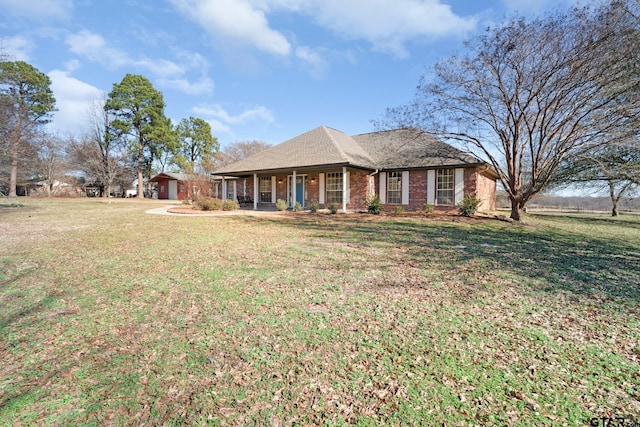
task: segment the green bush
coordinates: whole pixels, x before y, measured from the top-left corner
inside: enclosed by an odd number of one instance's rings
[[[426,213],[430,213],[434,211],[434,206],[432,204],[426,203],[425,203],[423,207],[424,212]]]
[[[404,212],[404,208],[403,207],[398,205],[399,206],[395,206],[394,213],[395,215],[399,215],[403,213]]]
[[[239,203],[235,200],[225,200],[222,205],[222,210],[227,211],[236,210],[240,208]]]
[[[367,212],[370,214],[379,214],[381,210],[381,204],[379,196],[377,194],[373,195],[369,195],[366,199],[365,204],[367,208]]]
[[[329,209],[331,214],[336,214],[338,210],[338,205],[334,203],[333,203],[329,205]]]
[[[200,197],[196,203],[196,206],[200,209],[206,211],[223,210],[223,201],[219,199],[215,198],[207,197]]]
[[[281,199],[277,199],[276,203],[276,207],[279,211],[283,211],[287,209],[287,204],[285,200]]]
[[[192,204],[192,201],[190,199],[186,198],[181,201],[182,204],[187,205]]]
[[[458,205],[460,210],[460,214],[463,216],[469,217],[473,216],[476,212],[481,202],[481,200],[477,198],[465,195],[462,201]]]
[[[299,212],[302,211],[302,205],[298,202],[296,202],[293,209],[295,212]]]
[[[312,214],[313,213],[317,213],[317,212],[319,208],[319,203],[315,201],[311,203],[309,207]]]

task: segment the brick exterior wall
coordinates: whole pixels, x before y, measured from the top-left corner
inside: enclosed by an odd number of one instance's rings
[[[496,190],[497,184],[495,179],[489,177],[482,173],[477,173],[478,181],[478,197],[483,201],[479,207],[479,211],[492,211],[496,209]]]
[[[481,172],[479,168],[464,168],[464,195],[480,198],[483,202],[478,208],[482,211],[495,210],[496,183],[493,178]],[[369,171],[354,169],[349,169],[350,199],[347,204],[347,210],[362,211],[366,210],[366,198],[371,191],[379,195],[380,181],[380,173],[371,176]],[[406,205],[386,204],[381,207],[384,212],[394,212],[397,206],[401,206],[405,212],[422,211],[427,201],[427,170],[410,170],[409,175],[409,203]],[[320,190],[319,173],[315,172],[306,174],[305,208],[309,208],[312,203],[320,200]],[[287,200],[287,175],[276,175],[276,199]],[[253,175],[246,178],[246,194],[252,199],[255,199]],[[435,211],[446,212],[458,212],[458,206],[434,206]],[[237,182],[237,195],[242,196],[245,183],[245,178],[240,178]],[[274,207],[276,204],[260,202],[258,196],[258,208]],[[336,170],[328,170],[324,173],[333,172],[339,172]],[[326,203],[320,208],[328,208],[328,204]]]

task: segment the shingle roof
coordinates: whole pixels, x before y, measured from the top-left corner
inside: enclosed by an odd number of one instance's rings
[[[325,126],[321,126],[282,143],[269,148],[257,154],[216,170],[215,174],[235,174],[266,170],[288,169],[329,165],[347,165],[366,168],[375,168],[375,164],[369,155],[347,134]]]
[[[349,166],[373,170],[418,168],[444,166],[472,165],[481,164],[480,160],[436,139],[421,131],[414,129],[403,129],[370,133],[352,136],[325,126],[321,126],[252,156],[216,170],[214,174],[238,175],[263,171],[288,170],[333,165]]]
[[[188,181],[190,177],[186,174],[178,173],[162,172],[157,175],[151,178],[149,182],[155,182],[162,178],[167,177],[180,181]]]
[[[476,165],[484,163],[482,161],[453,147],[422,131],[414,128],[405,128],[357,135],[352,138],[371,155],[379,169],[400,169],[423,168],[446,166]]]

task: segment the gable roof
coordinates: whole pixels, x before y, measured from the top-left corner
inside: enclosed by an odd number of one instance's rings
[[[337,130],[325,126],[321,126],[239,161],[223,167],[213,173],[218,174],[238,174],[259,171],[287,169],[331,165],[340,165],[360,167],[368,169],[375,168],[375,164],[367,152],[348,135]]]
[[[485,163],[417,129],[402,129],[370,133],[351,136],[337,130],[324,126],[312,130],[239,161],[223,167],[213,172],[218,175],[240,175],[249,173],[331,166],[347,166],[371,170],[402,169],[479,165]]]
[[[188,175],[186,174],[179,173],[161,172],[155,176],[150,179],[149,182],[156,182],[162,179],[176,180],[181,181],[188,181]]]

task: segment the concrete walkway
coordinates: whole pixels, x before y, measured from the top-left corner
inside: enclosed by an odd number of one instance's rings
[[[197,211],[197,210],[181,213],[173,212],[169,212],[169,209],[178,207],[179,205],[168,205],[163,207],[151,209],[145,212],[149,214],[189,217],[198,216],[236,216],[240,215],[251,216],[278,216],[287,213],[275,210],[263,210],[241,209],[230,211]]]

